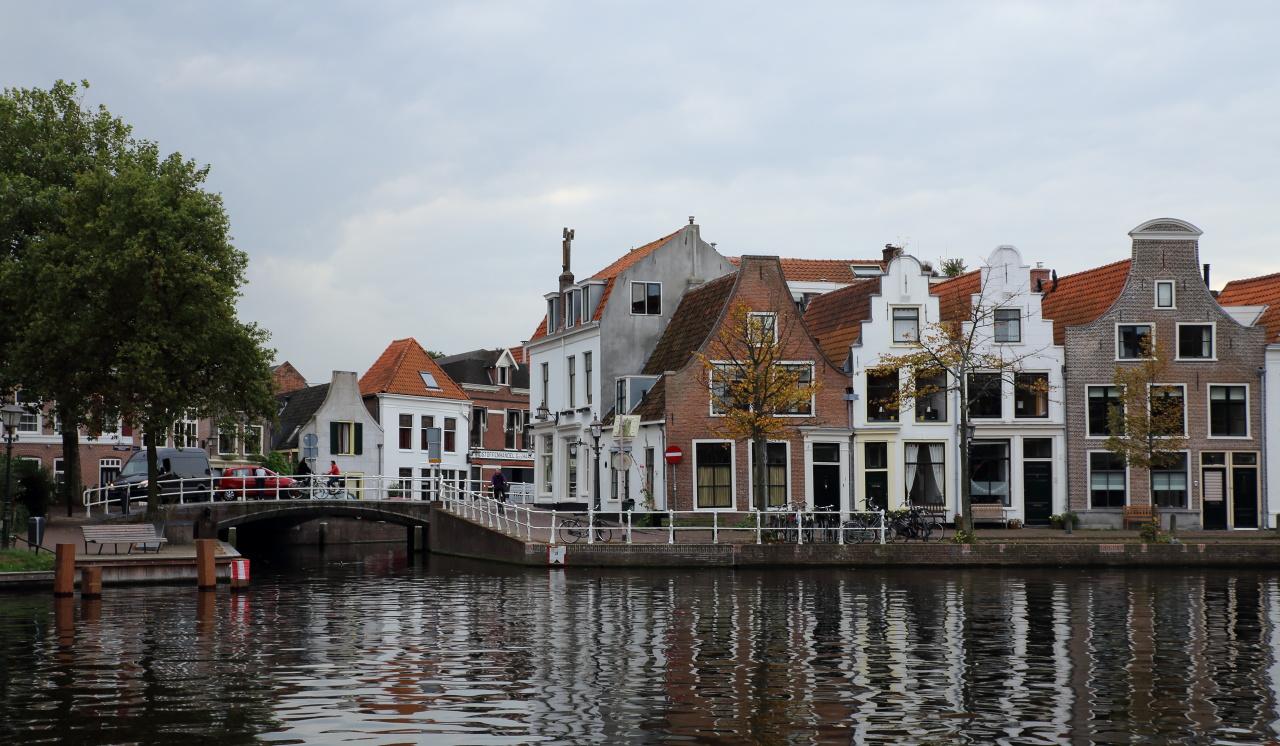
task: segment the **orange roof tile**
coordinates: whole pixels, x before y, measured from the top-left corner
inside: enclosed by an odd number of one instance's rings
[[[859,339],[862,323],[870,318],[871,297],[880,291],[880,278],[858,279],[848,286],[819,296],[811,300],[804,315],[805,325],[826,356],[838,366],[848,356],[850,346]]]
[[[1280,335],[1280,273],[1229,281],[1216,298],[1221,306],[1266,305],[1267,309],[1263,313],[1256,324],[1266,329],[1268,342],[1275,342]]]
[[[469,400],[468,396],[414,338],[394,340],[359,380],[360,390],[363,396],[378,394],[394,394],[437,398]],[[430,373],[441,388],[429,389],[421,376],[423,372]]]
[[[821,259],[779,258],[785,279],[790,282],[812,281],[817,282],[851,283],[862,278],[854,274],[852,265],[874,265],[883,269],[884,263],[877,259]],[[735,267],[739,265],[740,257],[726,257]]]
[[[969,319],[973,296],[981,291],[981,270],[973,270],[930,286],[930,293],[938,297],[940,320],[944,322],[963,321]]]
[[[1083,325],[1095,320],[1108,310],[1122,291],[1128,278],[1131,260],[1127,259],[1059,278],[1055,289],[1053,284],[1049,283],[1042,298],[1042,314],[1044,318],[1052,320],[1054,325],[1054,339],[1056,344],[1065,344],[1066,327]]]

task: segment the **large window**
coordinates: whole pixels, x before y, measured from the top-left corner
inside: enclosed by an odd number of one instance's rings
[[[434,428],[434,416],[422,415],[420,423],[420,449],[423,451],[429,451],[429,430]]]
[[[332,421],[329,423],[330,429],[330,453],[336,455],[358,455],[362,453],[362,423],[357,423],[346,421]]]
[[[483,407],[475,407],[472,412],[472,416],[470,426],[470,446],[473,448],[482,448],[483,444],[484,434],[487,428],[488,409]]]
[[[42,402],[37,398],[28,394],[22,390],[18,390],[15,395],[15,403],[24,408],[17,429],[17,433],[40,433],[41,429],[40,414],[42,410]]]
[[[593,398],[593,356],[592,352],[588,351],[583,353],[584,369],[585,396],[584,398],[587,405],[592,404]]]
[[[264,426],[260,425],[249,425],[244,430],[244,454],[248,456],[259,455],[263,455],[264,430]]]
[[[541,364],[541,384],[542,392],[541,405],[545,407],[549,405],[548,397],[549,391],[549,364],[545,362]]]
[[[915,419],[919,422],[945,422],[947,418],[947,409],[946,405],[947,397],[947,376],[945,372],[923,372],[917,375],[915,383]]]
[[[1113,408],[1123,410],[1123,403],[1121,399],[1121,389],[1116,386],[1106,385],[1088,386],[1087,393],[1087,427],[1088,435],[1094,437],[1106,437],[1112,434],[1110,426],[1109,411]]]
[[[695,444],[696,503],[698,508],[732,508],[732,444],[728,442],[704,442]]]
[[[1048,416],[1048,373],[1018,373],[1015,378],[1015,418],[1043,418]]]
[[[578,450],[576,439],[569,438],[564,440],[566,452],[566,491],[568,496],[572,499],[578,497]]]
[[[1188,495],[1188,458],[1185,452],[1171,456],[1171,462],[1160,465],[1153,465],[1151,477],[1152,500],[1156,506],[1171,508],[1186,508]]]
[[[1117,508],[1126,506],[1126,466],[1124,457],[1107,451],[1089,452],[1089,469],[1090,503],[1092,508]]]
[[[1148,324],[1138,324],[1126,325],[1122,324],[1116,326],[1117,350],[1117,359],[1139,359],[1144,357],[1143,347],[1145,342],[1149,342],[1152,327]]]
[[[1248,437],[1247,397],[1247,387],[1240,385],[1209,385],[1209,411],[1210,435],[1214,437]]]
[[[225,455],[233,455],[237,453],[237,427],[233,424],[220,424],[218,431],[218,453]]]
[[[457,419],[445,417],[443,421],[443,451],[447,453],[455,453],[457,448]]]
[[[787,444],[780,442],[768,442],[766,446],[766,475],[768,507],[781,507],[789,504]],[[748,482],[751,486],[750,494],[754,502],[755,495],[754,449],[752,444],[748,442],[748,464]]]
[[[553,486],[554,444],[553,437],[548,435],[541,438],[541,451],[540,455],[541,465],[541,493],[550,495],[554,493]]]
[[[518,449],[524,447],[522,435],[524,423],[523,410],[506,410],[505,414],[504,429],[504,448],[511,450]]]
[[[871,371],[867,371],[867,383],[866,414],[868,421],[879,422],[897,421],[899,406],[897,401],[899,378],[898,370],[893,370],[882,374],[878,374]]]
[[[1010,505],[1010,464],[1009,443],[1005,441],[976,441],[971,444],[970,469],[970,488],[971,502]]]
[[[1214,359],[1215,355],[1214,346],[1214,326],[1210,324],[1178,324],[1177,359],[1194,360]]]
[[[173,446],[177,448],[192,447],[197,447],[199,444],[197,433],[198,421],[191,419],[182,419],[175,421],[173,427]]]
[[[566,362],[568,373],[568,407],[571,409],[576,408],[576,356],[568,356]]]
[[[944,447],[942,443],[905,443],[906,484],[908,501],[912,505],[928,505],[937,506],[944,504],[945,464]]]
[[[658,315],[662,314],[661,305],[661,284],[656,282],[631,282],[632,315]]]
[[[413,446],[413,414],[398,414],[398,447],[402,450],[411,450]]]
[[[1150,395],[1150,414],[1152,419],[1151,428],[1152,434],[1158,436],[1179,436],[1185,434],[1185,414],[1184,387],[1180,385],[1152,385]]]
[[[1000,343],[1016,343],[1021,342],[1021,311],[1017,309],[997,309],[994,313],[994,341]]]
[[[810,391],[810,396],[795,407],[781,410],[780,414],[811,416],[813,412],[813,402],[812,387],[814,371],[812,363],[799,363],[795,364],[783,364],[787,371],[797,376],[797,386]]]
[[[1002,375],[998,373],[974,373],[968,375],[968,399],[970,416],[974,418],[999,418],[1002,414]]]
[[[866,442],[864,446],[864,465],[865,509],[870,510],[882,510],[887,508],[889,491],[888,458],[888,442]]]
[[[893,342],[898,343],[908,343],[918,341],[920,337],[919,328],[919,308],[892,308]]]

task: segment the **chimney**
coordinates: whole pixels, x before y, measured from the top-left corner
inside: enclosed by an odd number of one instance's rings
[[[1037,267],[1031,270],[1030,275],[1035,292],[1043,292],[1044,287],[1050,280],[1052,276],[1051,270],[1043,267],[1040,262]]]
[[[1203,276],[1206,287],[1210,287],[1210,264],[1206,262],[1203,266]]]
[[[883,260],[886,264],[894,258],[903,254],[903,248],[892,244],[885,244],[882,254]]]
[[[562,272],[559,278],[559,288],[562,293],[574,283],[574,276],[570,270],[571,258],[571,244],[574,238],[575,230],[565,227],[562,232]]]

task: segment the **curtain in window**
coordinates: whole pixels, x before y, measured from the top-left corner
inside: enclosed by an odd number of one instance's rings
[[[943,444],[937,443],[928,445],[934,483],[940,497],[944,491],[943,487],[944,483]]]
[[[912,493],[914,489],[918,471],[919,450],[921,446],[918,444],[907,444],[906,465],[906,481],[908,494]]]

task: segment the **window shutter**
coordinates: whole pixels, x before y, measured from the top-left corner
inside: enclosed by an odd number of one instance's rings
[[[339,423],[331,421],[329,431],[330,449],[329,453],[332,455],[338,453],[339,433]]]
[[[354,425],[354,447],[353,451],[355,455],[361,455],[363,450],[362,423],[356,422]]]

